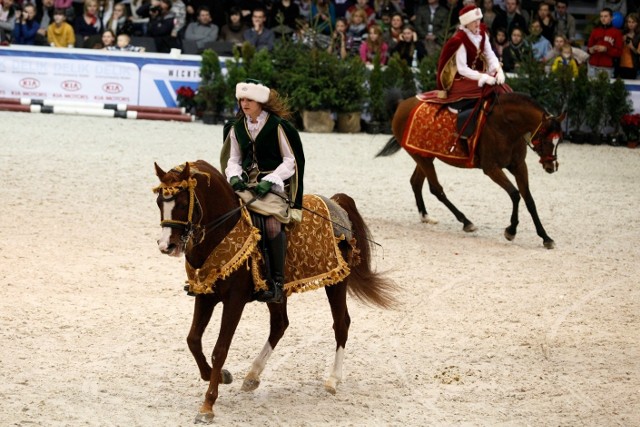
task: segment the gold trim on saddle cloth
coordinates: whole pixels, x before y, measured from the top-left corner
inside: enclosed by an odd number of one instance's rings
[[[334,233],[333,224],[326,219],[331,219],[331,214],[327,205],[320,196],[308,194],[303,196],[303,204],[304,208],[301,222],[291,222],[287,227],[287,238],[288,242],[285,266],[285,281],[284,290],[288,294],[304,292],[339,283],[347,277],[350,273],[349,265],[342,256],[338,243],[346,238],[343,234],[338,236]],[[351,249],[352,263],[359,259],[355,245],[355,238],[349,242]],[[252,269],[254,273],[254,282],[256,272],[260,272],[257,261],[252,258]]]
[[[245,264],[249,267],[248,258],[257,259],[262,257],[257,245],[260,239],[259,230],[252,225],[247,209],[241,211],[241,217],[234,227],[208,257],[201,268],[195,269],[186,260],[185,265],[188,279],[189,291],[196,294],[210,294],[214,292],[216,281],[225,279]]]

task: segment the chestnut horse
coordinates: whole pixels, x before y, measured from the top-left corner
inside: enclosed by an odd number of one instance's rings
[[[482,169],[484,173],[507,192],[512,202],[512,211],[510,225],[505,229],[504,236],[509,242],[515,238],[518,224],[518,206],[522,196],[535,225],[537,233],[543,240],[544,247],[551,249],[555,247],[555,243],[547,234],[539,218],[534,200],[529,188],[527,165],[525,161],[528,145],[536,152],[545,171],[551,174],[558,169],[557,148],[563,137],[561,125],[566,113],[556,117],[548,114],[542,106],[531,98],[523,94],[510,92],[495,95],[494,102],[487,115],[486,122],[476,146],[474,167]],[[463,230],[467,232],[477,231],[475,225],[450,202],[438,180],[434,165],[434,157],[438,158],[442,161],[456,167],[465,167],[463,162],[446,158],[425,156],[409,153],[417,164],[410,180],[422,222],[437,223],[427,212],[422,195],[422,188],[426,176],[431,193],[447,207],[463,225]],[[398,151],[410,114],[419,103],[424,102],[413,96],[400,102],[392,120],[393,136],[377,156],[388,156]],[[516,178],[517,189],[503,171],[505,168]]]
[[[237,196],[223,175],[206,161],[198,160],[165,172],[155,163],[156,173],[161,183],[154,191],[158,192],[157,203],[161,212],[162,235],[158,243],[161,253],[173,256],[185,255],[187,262],[194,268],[201,268],[209,256],[246,213]],[[195,296],[193,320],[187,339],[188,346],[196,361],[202,379],[209,382],[203,403],[196,418],[196,422],[211,422],[214,417],[213,406],[218,396],[219,383],[231,383],[231,375],[223,367],[235,332],[246,304],[252,301],[254,286],[252,271],[243,265],[249,265],[248,259],[238,268],[216,282],[212,293],[200,293]],[[334,364],[324,388],[334,394],[342,376],[342,365],[350,322],[346,299],[347,292],[368,303],[387,308],[396,303],[392,293],[396,285],[371,269],[371,241],[369,231],[351,198],[344,194],[337,194],[331,198],[344,212],[351,224],[350,231],[357,242],[342,240],[338,246],[348,266],[345,279],[325,288],[332,315],[336,347]],[[261,374],[272,352],[288,327],[287,302],[286,296],[283,304],[267,303],[270,314],[270,330],[267,342],[253,363],[243,382],[242,390],[253,391],[259,386]],[[218,303],[224,304],[219,333],[212,355],[212,366],[208,362],[202,350],[202,336]],[[302,215],[311,215],[305,210]]]

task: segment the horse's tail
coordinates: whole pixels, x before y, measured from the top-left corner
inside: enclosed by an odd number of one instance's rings
[[[397,140],[395,136],[392,136],[380,152],[377,153],[375,157],[388,156],[392,155],[399,151],[401,147]]]
[[[339,192],[330,198],[337,203],[346,211],[352,224],[352,229],[356,242],[356,247],[358,251],[359,263],[351,266],[351,271],[348,282],[348,290],[350,294],[365,303],[376,305],[383,308],[393,308],[398,302],[394,295],[397,290],[396,284],[381,274],[373,271],[371,267],[373,243],[370,232],[364,220],[357,209],[355,202],[350,196]]]

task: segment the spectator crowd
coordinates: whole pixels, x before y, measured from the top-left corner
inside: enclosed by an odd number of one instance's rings
[[[550,72],[568,66],[575,74],[580,66],[587,66],[591,74],[604,71],[611,75],[633,80],[638,76],[640,35],[638,11],[640,0],[595,0],[590,14],[600,17],[587,34],[578,33],[570,0],[34,0],[0,0],[0,43],[49,46],[64,48],[80,47],[112,50],[141,51],[143,47],[133,45],[131,40],[152,40],[151,50],[164,53],[178,47],[187,53],[199,53],[217,43],[233,46],[248,42],[258,49],[273,49],[275,41],[283,38],[323,48],[343,59],[354,55],[369,64],[378,59],[384,64],[391,55],[397,54],[413,67],[425,57],[438,55],[443,44],[458,26],[458,11],[468,4],[475,4],[482,9],[483,23],[490,37],[491,45],[506,72],[517,71],[525,57],[530,56],[544,63]]]

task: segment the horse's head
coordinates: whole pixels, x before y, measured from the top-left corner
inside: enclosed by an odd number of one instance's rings
[[[566,118],[566,111],[559,116],[554,116],[545,114],[538,128],[531,137],[531,147],[540,156],[540,162],[546,172],[551,173],[557,171],[559,164],[557,160],[557,153],[558,145],[563,141],[563,135],[561,123]]]
[[[161,213],[161,222],[162,232],[157,246],[161,252],[173,256],[179,256],[183,254],[187,243],[199,226],[199,220],[202,214],[195,192],[197,180],[191,173],[189,163],[176,167],[167,172],[163,171],[155,162],[156,174],[160,180],[160,185],[152,190],[158,194],[157,203]]]

